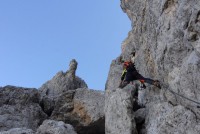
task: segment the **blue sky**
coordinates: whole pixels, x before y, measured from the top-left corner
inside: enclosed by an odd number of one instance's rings
[[[111,61],[121,54],[121,43],[126,38],[131,27],[130,21],[125,13],[124,14],[120,7],[120,0],[100,0],[96,1],[92,0],[77,1],[69,0],[1,0],[0,3],[0,86],[11,85],[25,87],[39,88],[44,83],[49,80],[58,72],[68,70],[70,59],[76,59],[78,62],[77,76],[81,77],[88,84],[89,88],[99,90],[104,90],[110,66]]]

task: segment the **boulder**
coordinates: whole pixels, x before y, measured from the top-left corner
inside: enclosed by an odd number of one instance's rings
[[[84,133],[91,134],[95,133],[98,134],[103,134],[104,132],[104,122],[105,124],[104,115],[104,92],[100,91],[97,91],[85,88],[79,88],[74,91],[73,93],[71,90],[69,94],[69,91],[68,91],[60,96],[55,100],[55,104],[56,104],[52,114],[50,118],[54,120],[61,120],[65,122],[73,125],[76,131],[80,134],[86,134]]]
[[[38,129],[36,133],[37,134],[77,134],[74,130],[74,129],[70,124],[66,124],[62,121],[47,120],[46,119],[43,123]]]
[[[105,115],[105,133],[108,134],[137,134],[136,124],[134,118],[135,118],[133,110],[133,106],[134,102],[135,101],[133,97],[135,90],[136,89],[129,85],[122,89],[118,88],[115,90],[107,90],[106,93]]]
[[[121,79],[121,75],[123,68],[121,67],[123,67],[120,60],[120,57],[115,60],[113,60],[110,66],[110,68],[108,76],[106,83],[105,90],[114,90],[119,87]]]
[[[78,115],[79,115],[81,120],[83,121],[84,125],[87,125],[89,123],[95,122],[99,120],[104,118],[104,111],[105,101],[104,92],[102,91],[93,90],[85,88],[83,89],[77,89],[74,96],[74,107],[73,114]],[[84,113],[82,116],[81,113]],[[86,117],[89,116],[89,118]]]
[[[11,105],[13,106],[17,104],[24,105],[32,103],[39,103],[40,94],[39,93],[37,89],[33,88],[27,88],[11,86],[7,85],[9,86],[7,86],[0,88],[0,98],[1,96],[0,102],[0,106],[7,104],[7,105]]]
[[[0,134],[35,134],[35,133],[32,129],[22,128],[13,128],[7,131],[4,131],[0,132]]]
[[[39,90],[34,89],[17,87],[11,86],[6,86],[0,89],[0,131],[6,131],[13,128],[25,128],[29,129],[36,130],[41,123],[47,118],[47,116],[43,111],[39,104],[40,95],[38,91]]]

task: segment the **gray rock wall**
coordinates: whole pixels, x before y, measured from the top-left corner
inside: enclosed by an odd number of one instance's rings
[[[181,134],[198,134],[200,129],[200,125],[199,120],[194,112],[180,105],[174,106],[166,102],[162,103],[154,104],[148,106],[148,107],[146,108],[150,110],[147,110],[146,125],[146,133],[151,134],[176,134],[174,133]]]
[[[62,121],[47,120],[46,119],[43,123],[38,129],[36,133],[37,134],[77,134],[74,130],[74,129],[70,124],[66,124]]]
[[[31,130],[33,129],[21,128],[13,128],[7,131],[1,131],[0,134],[77,134],[74,130],[74,128],[69,124],[65,124],[64,122],[60,121],[49,120],[45,120],[36,131]]]
[[[97,91],[85,88],[80,88],[73,91],[68,91],[62,94],[55,99],[54,98],[55,104],[55,106],[52,113],[50,117],[53,120],[61,120],[65,122],[73,125],[76,131],[80,134],[86,134],[84,133],[91,134],[95,133],[97,134],[101,134],[105,133],[105,128],[104,123],[105,125],[104,108],[104,101],[105,97],[104,92],[100,91]]]
[[[141,74],[147,77],[150,77],[161,80],[161,81],[165,87],[189,97],[199,101],[199,94],[200,89],[199,86],[200,52],[199,47],[200,43],[199,39],[200,33],[198,32],[200,27],[199,13],[200,7],[200,2],[197,0],[161,0],[152,1],[148,0],[144,1],[134,0],[121,0],[121,6],[124,12],[126,12],[132,23],[132,29],[127,39],[122,44],[123,48],[122,52],[122,56],[125,57],[130,53],[130,50],[136,50],[138,54],[136,61],[137,68]],[[185,105],[194,105],[189,102],[184,102]],[[183,101],[178,98],[178,100]]]
[[[74,134],[77,132],[80,134],[91,134],[95,133],[100,134],[106,133],[105,132],[104,101],[105,96],[103,91],[97,91],[85,88],[82,88],[71,90],[66,91],[59,95],[52,98],[45,96],[41,96],[39,91],[35,89],[24,88],[11,86],[7,86],[0,89],[0,98],[1,96],[0,105],[0,134],[34,134],[53,133],[51,134],[60,133]],[[53,119],[51,120],[45,120],[47,119]],[[65,125],[70,124],[72,125]],[[75,130],[73,128],[74,126]]]
[[[137,0],[121,0],[121,8],[128,16],[131,22],[132,28],[127,37],[122,44],[122,53],[117,59],[112,62],[108,77],[106,89],[108,91],[115,90],[119,84],[120,78],[120,74],[122,71],[122,65],[119,61],[128,60],[130,52],[134,50],[136,51],[137,57],[135,61],[136,67],[140,73],[145,77],[160,80],[162,88],[161,90],[150,85],[147,85],[147,89],[139,92],[138,98],[141,104],[145,106],[145,123],[141,126],[143,126],[141,133],[148,134],[166,134],[173,133],[184,134],[189,133],[194,134],[199,133],[199,110],[196,103],[190,101],[175,95],[168,90],[170,90],[193,100],[200,102],[200,73],[200,29],[200,0],[143,0],[145,1]],[[106,105],[111,102],[106,97]],[[117,127],[115,131],[120,131],[123,129]],[[120,124],[117,121],[116,126]],[[121,116],[128,116],[122,114]]]
[[[17,87],[11,86],[7,86],[0,89],[0,131],[6,131],[13,128],[26,128],[34,130],[36,130],[39,126],[47,117],[47,116],[43,111],[39,104],[40,95],[38,91],[36,89],[24,88]]]
[[[32,129],[22,128],[14,128],[7,131],[4,131],[0,132],[0,134],[35,134],[35,133]]]
[[[128,86],[124,89],[117,88],[116,90],[107,90],[106,93],[105,115],[105,128],[106,134],[137,134],[136,125],[134,118],[133,105],[134,102],[133,97],[134,88],[132,88],[129,86]]]

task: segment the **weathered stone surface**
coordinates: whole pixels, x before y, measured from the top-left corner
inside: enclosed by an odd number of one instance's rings
[[[131,50],[136,50],[138,54],[136,61],[136,65],[140,73],[145,76],[154,78],[158,78],[165,86],[165,87],[180,93],[186,96],[194,99],[200,101],[199,98],[200,93],[199,86],[200,88],[199,81],[200,55],[199,46],[200,42],[199,39],[200,33],[198,32],[200,28],[199,15],[200,6],[200,1],[194,0],[195,1],[185,0],[161,0],[152,1],[148,0],[144,1],[136,0],[133,1],[129,0],[121,0],[121,6],[124,12],[126,12],[130,19],[132,23],[132,28],[133,28],[128,37],[123,43],[122,57],[127,57]],[[177,98],[179,103],[181,103],[184,105],[195,105],[187,101],[185,101],[180,98]],[[174,97],[166,93],[167,100],[171,100]],[[157,96],[163,92],[156,94],[157,99],[163,100],[162,96]]]
[[[52,113],[54,109],[55,105],[55,101],[54,97],[49,97],[45,95],[46,96],[42,96],[40,100],[40,105],[44,112],[49,116],[51,116]]]
[[[0,89],[0,98],[1,96],[0,102],[0,106],[4,105],[5,104],[10,105],[14,105],[18,104],[25,105],[31,103],[39,103],[40,94],[39,93],[37,90],[38,89],[31,88],[27,88],[11,86],[6,86],[1,88]]]
[[[115,59],[117,60],[113,60],[110,66],[110,68],[106,84],[105,90],[114,90],[119,87],[120,81],[121,81],[120,76],[121,78],[122,69],[123,69],[121,64],[120,62],[120,58]]]
[[[95,122],[100,119],[103,118],[104,118],[104,112],[105,100],[105,96],[103,91],[92,90],[85,88],[83,89],[77,89],[74,96],[74,109],[73,114],[76,114],[80,116],[81,120],[85,121],[84,122],[84,125],[87,125],[88,123]],[[81,115],[81,113],[84,113],[88,115]],[[89,116],[89,118],[86,117]]]
[[[7,131],[4,131],[0,132],[0,134],[35,134],[35,133],[32,129],[22,128],[14,128]]]
[[[80,88],[73,91],[75,92],[69,91],[67,92],[58,97],[55,101],[55,107],[53,112],[51,116],[52,119],[57,120],[61,120],[65,122],[73,125],[76,131],[80,134],[85,134],[83,133],[92,134],[94,133],[99,134],[103,134],[104,132],[104,122],[105,124],[104,117],[104,99],[105,97],[104,92],[100,91],[91,90],[86,88]],[[68,93],[71,92],[71,94]]]
[[[137,134],[136,125],[134,118],[133,105],[134,104],[133,99],[134,90],[135,88],[130,87],[132,86],[128,86],[123,89],[117,88],[119,89],[113,90],[107,90],[106,93],[105,115],[105,128],[106,134]]]
[[[172,106],[171,104],[164,102],[166,103],[162,103],[149,105],[148,110],[149,108],[146,120],[146,132],[149,134],[176,134],[174,133],[181,134],[198,134],[200,129],[200,125],[196,116],[194,112],[180,105],[176,106]]]
[[[77,134],[74,130],[74,129],[70,124],[66,124],[62,121],[47,120],[46,119],[43,123],[38,129],[36,133],[37,134]]]
[[[37,128],[47,116],[42,110],[39,104],[39,100],[40,96],[37,90],[35,89],[22,88],[18,87],[10,86],[6,86],[0,89],[0,131],[6,131],[12,128],[29,128],[34,130],[38,129]]]
[[[139,124],[145,121],[146,115],[146,109],[145,108],[141,108],[139,109],[135,112],[134,112],[136,124]]]
[[[132,50],[136,50],[137,57],[135,61],[136,67],[140,73],[145,77],[148,77],[154,79],[159,79],[163,89],[159,90],[147,84],[147,89],[139,91],[138,99],[141,105],[146,106],[145,110],[146,116],[143,130],[139,133],[165,134],[174,133],[182,134],[189,133],[199,133],[200,128],[199,123],[200,116],[198,111],[197,104],[181,97],[176,96],[168,91],[171,90],[186,97],[194,100],[200,102],[200,49],[200,6],[200,0],[154,0],[156,1],[147,0],[143,1],[139,0],[121,0],[121,8],[128,16],[131,21],[132,29],[129,33],[128,36],[122,44],[122,52],[119,59],[118,58],[112,62],[107,82],[106,90],[110,90],[112,95],[112,90],[115,90],[119,83],[120,79],[120,72],[122,72],[122,67],[120,67],[120,60],[127,60]],[[107,98],[107,97],[111,97],[106,95],[106,105],[111,105]]]
[[[146,109],[145,108],[142,108],[138,109],[135,113],[134,111],[136,125],[137,131],[139,134],[142,134],[146,132],[145,120],[146,118]]]
[[[51,97],[57,96],[65,92],[65,91],[72,90],[79,88],[83,88],[88,86],[87,85],[82,79],[75,75],[76,70],[77,66],[78,63],[73,59],[70,63],[70,67],[68,71],[64,72],[58,72],[52,79],[48,81],[39,88],[40,92],[41,90],[42,95],[45,95]]]
[[[75,94],[74,97],[74,108],[72,112],[73,117],[75,117],[79,122],[76,127],[76,128],[80,134],[86,134],[84,133],[91,134],[104,134],[105,132],[105,117],[104,112],[105,100],[105,96],[103,91],[92,90],[90,89],[84,88],[80,89],[77,89]]]

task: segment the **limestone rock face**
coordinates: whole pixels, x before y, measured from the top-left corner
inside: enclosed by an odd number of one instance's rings
[[[72,111],[74,107],[73,98],[75,91],[71,90],[69,91],[67,91],[53,99],[54,107],[51,115],[49,116],[51,117],[55,118],[54,117],[58,120],[63,120],[62,116],[60,116],[64,114]]]
[[[131,21],[132,25],[132,29],[129,33],[129,35],[122,45],[122,56],[125,60],[132,50],[136,50],[137,54],[136,62],[136,66],[140,73],[145,76],[153,78],[158,79],[162,82],[164,88],[170,89],[190,98],[200,101],[199,97],[200,93],[200,78],[199,80],[200,72],[200,48],[199,50],[200,41],[199,39],[200,33],[198,32],[200,28],[199,14],[200,8],[200,1],[194,0],[193,1],[187,0],[161,0],[152,1],[148,0],[144,1],[136,0],[121,0],[121,6],[123,10],[127,14]],[[187,101],[182,100],[181,98],[177,98],[177,101],[173,100],[173,103],[180,103],[185,106],[194,104]],[[170,100],[175,97],[167,92],[165,92],[166,99]],[[158,96],[156,95],[158,99],[163,100],[162,96]],[[151,101],[158,101],[156,99]],[[153,96],[149,97],[153,99]]]
[[[107,90],[106,96],[105,113],[105,123],[106,129],[105,127],[106,134],[137,134],[136,125],[134,118],[135,118],[133,110],[133,95],[134,89],[133,89],[129,86],[125,87],[127,88],[121,89],[111,90]]]
[[[199,120],[194,112],[180,105],[176,106],[174,106],[166,102],[163,103],[160,103],[147,106],[152,108],[148,108],[149,110],[147,114],[148,115],[146,119],[147,120],[145,124],[146,124],[146,132],[149,134],[167,134],[171,133],[186,134],[198,134],[200,129],[200,127]]]
[[[144,134],[163,134],[176,133],[181,134],[190,133],[194,134],[199,133],[200,126],[199,125],[199,110],[197,107],[198,104],[171,93],[170,90],[193,100],[200,102],[200,43],[200,1],[196,0],[157,0],[153,1],[149,0],[121,0],[121,8],[128,16],[132,25],[132,30],[129,32],[127,37],[122,44],[122,53],[117,59],[112,62],[107,82],[106,90],[112,91],[116,89],[117,85],[119,85],[120,77],[118,77],[122,71],[122,63],[121,61],[128,60],[130,54],[133,50],[136,51],[137,58],[135,60],[136,67],[140,74],[147,78],[158,79],[161,83],[162,89],[160,90],[150,85],[147,85],[147,89],[137,92],[139,93],[138,98],[140,104],[146,107],[146,108],[142,110],[145,114],[145,121],[142,125],[142,130],[137,132]],[[112,104],[106,96],[106,105],[110,105]],[[123,128],[115,128],[120,132]],[[138,129],[138,120],[136,123]],[[126,115],[120,115],[125,117]],[[116,122],[116,125],[120,124]],[[138,114],[136,111],[135,115]]]
[[[81,120],[83,120],[84,125],[87,125],[89,123],[93,122],[93,123],[99,120],[99,119],[103,120],[104,118],[104,112],[105,100],[104,93],[105,92],[101,91],[90,90],[86,88],[82,89],[77,89],[75,94],[74,97],[74,107],[73,114],[80,116]],[[84,115],[81,115],[82,114]]]
[[[55,102],[55,107],[52,114],[50,118],[54,120],[62,120],[68,123],[73,125],[76,131],[80,134],[86,134],[84,133],[91,134],[95,133],[98,134],[103,134],[105,129],[104,122],[105,124],[104,115],[104,100],[105,96],[103,92],[101,91],[97,91],[85,88],[79,88],[72,92],[73,91],[68,91],[63,94],[56,99]]]
[[[38,129],[36,133],[37,134],[77,134],[74,130],[74,129],[70,124],[66,124],[62,121],[47,120],[46,119],[43,123]]]
[[[121,78],[120,80],[122,69],[123,69],[121,64],[120,62],[120,58],[115,59],[117,60],[113,60],[110,66],[109,75],[108,73],[108,78],[107,80],[105,89],[108,90],[114,90],[118,88],[120,83]]]
[[[7,131],[4,131],[0,132],[0,134],[35,134],[35,133],[32,129],[22,128],[14,128]]]
[[[7,86],[0,89],[0,131],[6,131],[13,128],[25,128],[29,129],[36,130],[37,128],[43,121],[47,116],[42,110],[42,109],[39,104],[39,100],[40,96],[39,92],[35,89],[24,88],[11,86]],[[14,130],[10,131],[11,132]]]

